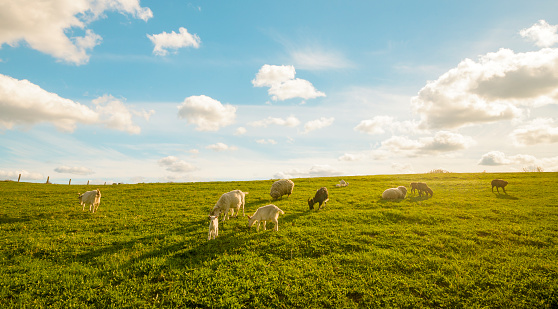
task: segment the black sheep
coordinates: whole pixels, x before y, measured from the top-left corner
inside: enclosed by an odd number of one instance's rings
[[[323,203],[325,207],[325,203],[329,200],[329,196],[328,191],[326,187],[320,187],[322,188],[318,189],[314,197],[308,200],[308,204],[310,209],[314,209],[314,205],[315,203],[319,203],[319,209],[321,209]]]

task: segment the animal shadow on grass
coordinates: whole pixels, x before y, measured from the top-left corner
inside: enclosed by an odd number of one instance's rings
[[[1,214],[3,215],[0,215],[0,224],[11,223],[24,222],[29,221],[31,220],[27,217],[9,217],[5,215]]]
[[[414,196],[412,197],[407,197],[407,199],[411,202],[416,202],[414,203],[424,201],[429,199],[429,197],[427,196]]]
[[[508,195],[507,193],[505,194],[494,193],[495,196],[499,199],[515,200],[519,200],[519,198],[512,196]]]

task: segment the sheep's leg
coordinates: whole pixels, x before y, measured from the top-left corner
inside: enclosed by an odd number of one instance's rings
[[[266,228],[266,222],[268,221],[263,221],[263,229],[265,232]]]
[[[275,231],[278,231],[278,221],[276,217],[273,221],[275,225],[274,228]]]

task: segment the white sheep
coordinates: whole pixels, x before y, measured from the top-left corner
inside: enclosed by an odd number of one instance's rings
[[[382,194],[382,198],[385,199],[404,199],[406,195],[407,191],[406,187],[402,186],[398,186],[400,187],[386,189]]]
[[[344,181],[345,180],[341,180],[339,184],[336,184],[336,187],[345,187],[349,185],[349,183]]]
[[[289,197],[292,193],[294,188],[294,184],[291,180],[287,179],[282,179],[273,183],[271,187],[270,194],[273,199],[277,199],[283,196],[283,195],[287,195]]]
[[[89,211],[94,212],[92,213],[96,212],[100,204],[101,198],[101,193],[99,189],[94,190],[88,191],[82,194],[78,193],[79,201],[82,206],[82,211],[84,211],[86,205],[89,205]]]
[[[284,214],[284,212],[276,206],[272,204],[268,204],[270,205],[263,206],[257,209],[253,216],[248,216],[249,220],[248,227],[252,227],[252,225],[256,222],[254,221],[258,221],[257,227],[257,231],[259,231],[259,226],[263,221],[263,229],[266,230],[266,222],[269,221],[273,222],[275,225],[275,231],[278,231],[278,220],[279,214]]]
[[[218,235],[218,216],[212,215],[208,217],[210,221],[209,224],[209,228],[208,241],[212,239],[215,239]]]
[[[219,216],[222,212],[224,215],[222,221],[225,221],[229,216],[229,211],[231,211],[231,215],[234,215],[235,208],[237,212],[235,217],[237,217],[241,207],[242,211],[244,217],[245,195],[250,192],[244,192],[240,190],[235,190],[222,194],[221,196],[213,208],[210,214],[211,215]]]

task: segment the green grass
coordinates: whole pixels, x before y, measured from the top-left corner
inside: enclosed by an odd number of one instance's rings
[[[0,182],[0,307],[121,308],[167,307],[264,308],[558,308],[558,173],[460,174],[439,174],[343,177],[350,185],[344,188],[334,188],[341,178],[295,179],[294,195],[272,202],[286,212],[279,219],[279,231],[275,232],[271,223],[267,231],[247,229],[245,216],[220,224],[219,238],[207,242],[209,212],[222,193],[237,189],[250,192],[246,200],[246,213],[251,214],[259,207],[270,203],[269,191],[272,181],[224,182],[173,184],[148,184],[101,186],[102,202],[97,213],[82,212],[76,194],[96,187]],[[432,199],[410,195],[401,201],[383,201],[380,196],[384,189],[401,185],[409,186],[411,181],[425,181],[435,191]],[[324,209],[309,211],[306,201],[321,186],[328,186],[331,198]],[[491,193],[490,182],[494,177],[509,180],[508,195]]]

